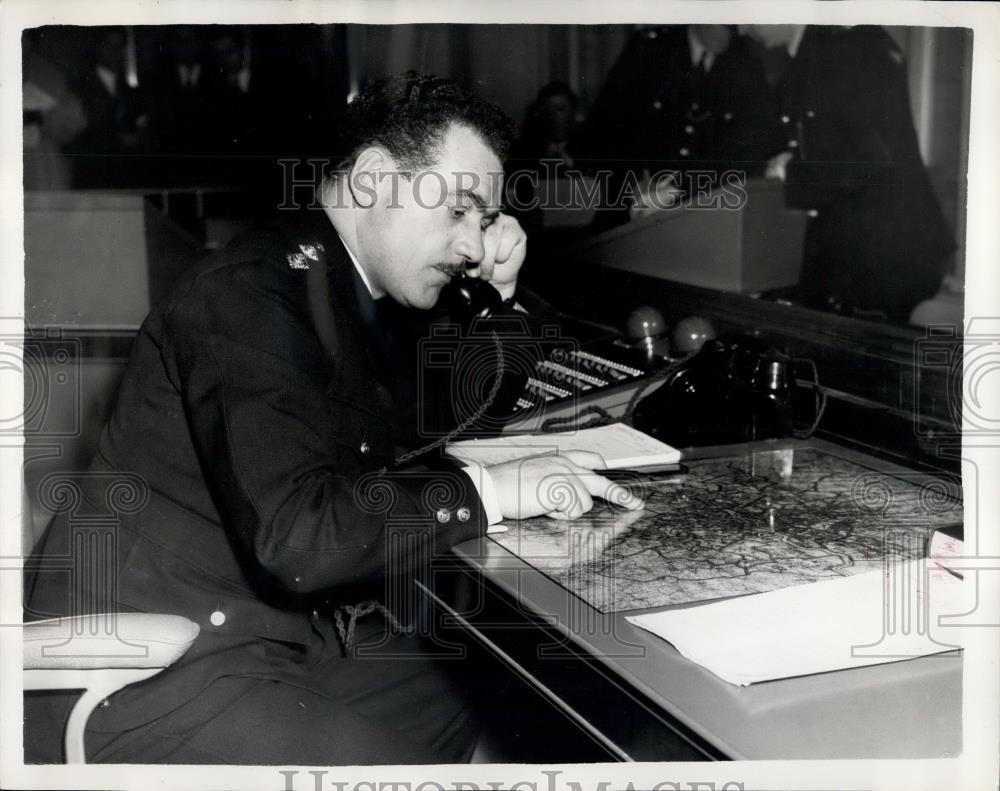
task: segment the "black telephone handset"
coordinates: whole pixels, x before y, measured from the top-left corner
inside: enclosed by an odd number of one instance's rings
[[[442,300],[452,317],[463,325],[467,326],[477,319],[486,319],[501,311],[503,300],[498,290],[485,280],[460,275],[453,278],[442,290]]]
[[[792,436],[794,426],[794,378],[791,359],[754,336],[732,333],[706,341],[699,352],[669,375],[661,387],[639,402],[633,414],[633,423],[635,427],[676,447],[737,443],[768,438]]]

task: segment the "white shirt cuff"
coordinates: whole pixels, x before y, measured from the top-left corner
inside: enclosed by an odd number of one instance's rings
[[[482,502],[487,519],[488,528],[486,533],[502,532],[506,531],[508,527],[499,524],[503,518],[498,499],[491,476],[484,466],[470,462],[465,462],[462,469],[470,478]]]

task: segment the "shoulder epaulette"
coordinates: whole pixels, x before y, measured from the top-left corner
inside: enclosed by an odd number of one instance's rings
[[[325,252],[323,245],[319,243],[302,244],[300,243],[296,252],[289,253],[285,256],[291,269],[310,269],[308,261],[318,262],[320,253]]]

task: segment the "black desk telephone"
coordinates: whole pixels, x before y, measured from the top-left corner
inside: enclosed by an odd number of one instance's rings
[[[700,351],[671,371],[661,386],[638,402],[627,417],[636,428],[676,447],[739,443],[754,440],[811,434],[822,415],[825,400],[811,361],[795,360],[755,337],[734,332],[706,341]],[[544,400],[550,408],[565,400],[574,402],[578,411],[613,386],[634,386],[656,371],[639,362],[622,347],[617,355],[612,344],[604,344],[596,355],[585,350],[573,352],[556,364],[549,360],[541,361],[519,405],[524,406]],[[482,279],[459,276],[446,285],[441,294],[453,318],[467,326],[477,319],[489,318],[501,309],[502,300],[498,290]],[[811,368],[810,383],[816,401],[810,410],[805,408],[796,370],[801,363]],[[796,418],[802,423],[814,418],[813,426],[806,430],[795,430]],[[557,381],[548,381],[555,370]]]
[[[453,278],[442,290],[442,299],[452,317],[463,325],[467,325],[477,318],[483,319],[488,318],[500,309],[503,302],[500,294],[488,281],[461,275]]]
[[[706,341],[699,352],[669,374],[661,387],[639,402],[633,413],[633,426],[676,447],[735,443],[795,435],[795,415],[805,410],[796,408],[801,400],[792,358],[770,347],[758,338],[747,335],[731,333]],[[821,412],[819,393],[817,388],[816,411]],[[817,387],[813,370],[813,388]]]

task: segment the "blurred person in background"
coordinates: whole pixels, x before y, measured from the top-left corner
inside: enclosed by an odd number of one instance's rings
[[[786,205],[809,211],[802,271],[797,296],[806,304],[828,310],[906,323],[914,306],[937,291],[955,245],[922,160],[911,112],[906,61],[899,47],[883,28],[876,26],[741,25],[763,49],[761,57],[776,95],[774,124],[783,134],[773,142],[765,175],[784,182]]]
[[[145,103],[141,95],[129,82],[126,71],[126,31],[118,27],[99,27],[92,30],[93,39],[85,66],[71,83],[71,90],[80,100],[87,125],[65,148],[73,157],[74,186],[80,188],[126,186],[132,178],[139,178],[134,156],[146,152],[148,121]]]
[[[65,73],[39,50],[45,31],[34,29],[24,31],[22,42],[22,57],[24,184],[25,190],[68,190],[72,183],[72,164],[62,148],[79,134],[88,124],[81,101],[70,89]]]
[[[610,169],[614,175],[609,183],[604,209],[596,216],[599,229],[626,221],[635,201],[622,190],[637,183],[641,194],[651,189],[657,192],[661,208],[715,187],[722,172],[734,169],[750,175],[762,172],[766,151],[769,94],[760,62],[751,55],[732,25],[691,25],[648,28],[634,33],[612,69],[587,118],[584,135],[586,152],[594,167]],[[650,175],[672,170],[672,177],[649,182]]]

